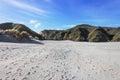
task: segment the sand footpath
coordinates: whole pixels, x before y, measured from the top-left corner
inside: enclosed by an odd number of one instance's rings
[[[98,43],[78,42],[68,41],[41,41],[42,44],[16,43],[12,43],[0,42],[0,80],[120,80],[120,42],[116,42]]]

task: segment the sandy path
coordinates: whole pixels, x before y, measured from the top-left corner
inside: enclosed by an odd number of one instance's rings
[[[40,41],[45,44],[28,44],[8,43],[0,43],[0,80],[120,80],[120,43],[89,43],[83,42],[61,41]]]

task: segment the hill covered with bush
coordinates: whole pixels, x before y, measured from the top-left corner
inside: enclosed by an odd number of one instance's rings
[[[86,24],[81,24],[83,25],[78,25],[72,28],[65,30],[45,30],[40,32],[41,35],[47,40],[69,40],[78,41],[82,41],[97,42],[101,42],[116,41],[120,41],[120,28],[118,27],[119,28],[104,27],[98,26],[94,26]]]
[[[1,24],[0,25],[0,34],[3,35],[8,35],[17,39],[17,40],[28,39],[35,39],[33,38],[40,40],[42,39],[42,36],[39,34],[33,31],[29,28],[26,26],[22,24],[10,23],[3,23]]]

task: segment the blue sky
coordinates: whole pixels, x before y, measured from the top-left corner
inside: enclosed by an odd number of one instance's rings
[[[0,23],[7,22],[11,22],[20,23],[24,24],[34,30],[34,31],[39,32],[42,30],[47,29],[67,29],[74,26],[74,25],[81,24],[87,24],[103,26],[111,26],[116,27],[120,26],[120,0],[0,0]]]

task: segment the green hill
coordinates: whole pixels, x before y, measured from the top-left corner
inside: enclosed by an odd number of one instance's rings
[[[110,39],[109,35],[103,28],[99,27],[100,28],[97,28],[91,31],[88,36],[88,41],[91,42],[105,42],[110,41]]]
[[[14,30],[19,32],[26,31],[32,38],[36,38],[40,40],[42,39],[42,36],[39,34],[33,31],[29,28],[26,26],[22,24],[10,23],[3,23],[1,24],[0,25],[0,30]]]
[[[99,26],[94,26],[86,24],[81,24],[83,25],[78,25],[72,28],[65,30],[45,30],[40,32],[40,33],[45,39],[50,40],[66,40],[81,41],[85,41],[96,42],[100,42],[115,41],[120,41],[119,39],[120,37],[118,35],[119,31],[120,33],[120,28],[103,27]],[[114,40],[116,39],[117,37],[117,40]],[[113,39],[114,37],[115,39]]]

